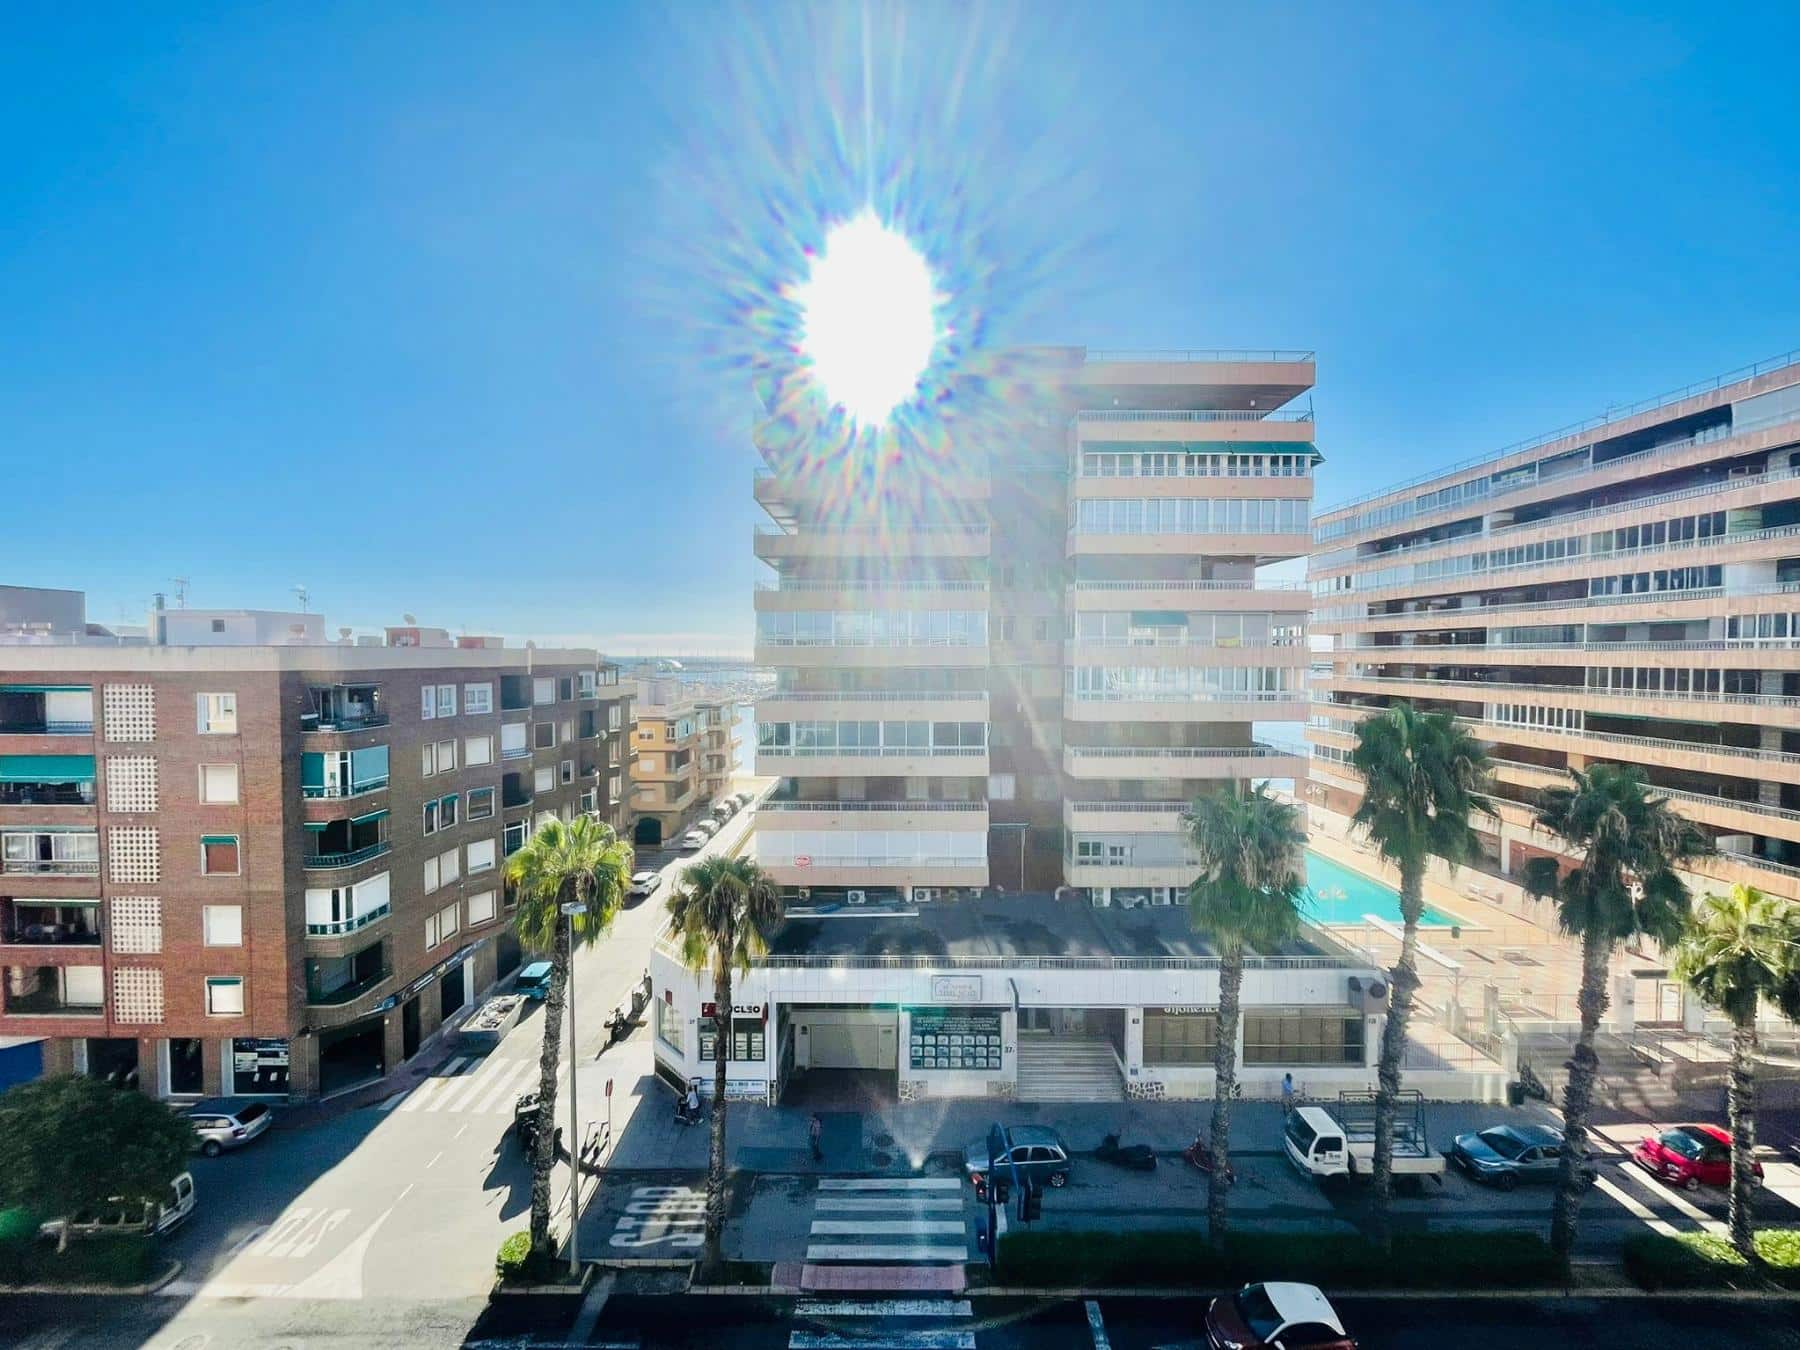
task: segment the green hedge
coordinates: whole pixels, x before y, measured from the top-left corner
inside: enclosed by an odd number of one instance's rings
[[[1223,1249],[1214,1248],[1199,1230],[1123,1232],[1011,1232],[1002,1237],[996,1278],[1003,1284],[1043,1287],[1229,1287],[1246,1281],[1295,1280],[1341,1288],[1401,1288],[1534,1287],[1562,1282],[1547,1244],[1535,1234],[1520,1232],[1409,1234],[1396,1236],[1391,1259],[1360,1236],[1328,1234],[1244,1234],[1233,1237]]]
[[[496,1256],[496,1272],[502,1279],[512,1280],[524,1278],[533,1264],[529,1231],[520,1231],[510,1235],[501,1243]]]
[[[65,1253],[57,1254],[55,1240],[36,1238],[35,1229],[29,1239],[12,1234],[0,1239],[0,1284],[89,1284],[128,1287],[145,1283],[166,1265],[151,1239],[144,1237],[105,1237],[74,1239]]]
[[[1800,1230],[1767,1230],[1756,1233],[1756,1248],[1763,1264],[1759,1271],[1743,1258],[1726,1238],[1704,1233],[1688,1233],[1676,1235],[1642,1234],[1626,1240],[1623,1260],[1629,1276],[1644,1289],[1759,1288],[1771,1283],[1783,1288],[1800,1289]]]

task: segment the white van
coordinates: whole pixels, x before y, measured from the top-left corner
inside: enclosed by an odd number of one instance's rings
[[[195,1207],[195,1189],[192,1175],[184,1171],[175,1178],[164,1201],[135,1204],[116,1199],[92,1212],[79,1212],[66,1221],[70,1238],[87,1238],[121,1235],[141,1235],[162,1236],[171,1232],[187,1219]],[[58,1237],[65,1221],[56,1218],[41,1225],[39,1234],[53,1238]]]

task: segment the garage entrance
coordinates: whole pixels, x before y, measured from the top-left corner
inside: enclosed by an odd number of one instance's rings
[[[326,1095],[360,1083],[379,1079],[385,1072],[385,1018],[378,1014],[353,1023],[319,1033],[319,1052],[320,1094]]]
[[[897,1097],[898,1009],[827,1007],[785,1005],[780,1009],[784,1026],[781,1043],[784,1063],[791,1052],[792,1058],[781,1099],[786,1103],[821,1106],[863,1106],[892,1102]]]
[[[634,829],[634,843],[657,846],[663,842],[663,827],[660,819],[652,816],[644,816],[639,818]]]

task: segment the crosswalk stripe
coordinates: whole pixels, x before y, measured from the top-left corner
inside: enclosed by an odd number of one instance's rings
[[[391,1096],[378,1104],[377,1109],[383,1112],[391,1111],[402,1104],[411,1094],[410,1089]]]
[[[1642,1188],[1666,1201],[1686,1217],[1701,1225],[1705,1231],[1718,1235],[1726,1235],[1729,1231],[1726,1224],[1713,1218],[1674,1188],[1666,1185],[1652,1177],[1640,1166],[1635,1163],[1627,1163],[1619,1169]]]
[[[442,1091],[447,1080],[435,1077],[426,1079],[406,1095],[404,1102],[399,1109],[403,1112],[413,1112],[419,1110],[427,1102]]]
[[[815,1220],[811,1227],[811,1235],[825,1237],[866,1236],[939,1236],[961,1234],[966,1232],[962,1220],[946,1220],[910,1219],[893,1221],[847,1220]]]
[[[796,1301],[794,1311],[797,1316],[830,1317],[912,1316],[923,1317],[972,1317],[972,1303],[967,1300],[897,1299],[873,1301],[803,1300]]]
[[[902,1198],[836,1198],[820,1196],[815,1203],[815,1210],[822,1213],[903,1213],[930,1214],[961,1213],[964,1207],[963,1197],[938,1197],[918,1196]]]
[[[470,1101],[488,1089],[501,1068],[492,1061],[487,1061],[457,1081],[454,1087],[447,1093],[441,1105],[446,1110],[455,1112],[464,1110]]]
[[[967,1260],[968,1252],[966,1243],[952,1246],[939,1244],[862,1244],[821,1243],[808,1245],[805,1259],[810,1262],[880,1261],[885,1262],[961,1263]]]
[[[1646,1206],[1603,1176],[1596,1176],[1594,1182],[1595,1187],[1608,1195],[1629,1212],[1659,1234],[1672,1237],[1678,1234],[1674,1226],[1659,1218]]]
[[[828,1178],[818,1181],[819,1192],[870,1191],[881,1192],[910,1191],[960,1191],[964,1184],[956,1178]]]
[[[511,1110],[512,1101],[523,1088],[523,1084],[537,1074],[539,1066],[535,1060],[526,1060],[509,1070],[498,1084],[473,1107],[474,1112],[485,1114],[494,1110],[503,1102],[507,1110]]]
[[[971,1331],[942,1329],[921,1329],[912,1331],[829,1332],[794,1331],[790,1334],[789,1350],[975,1350],[975,1333]]]

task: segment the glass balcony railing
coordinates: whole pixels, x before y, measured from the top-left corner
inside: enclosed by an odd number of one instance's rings
[[[348,867],[383,855],[391,851],[391,841],[384,840],[346,851],[320,853],[308,855],[304,858],[304,866],[309,869],[324,870]]]
[[[391,911],[390,904],[383,904],[371,910],[346,919],[306,923],[307,936],[338,936],[358,931],[387,916]]]
[[[307,1004],[313,1006],[337,1006],[351,1001],[374,990],[393,976],[391,968],[385,967],[360,979],[328,989],[309,983],[307,991]]]
[[[382,776],[360,782],[302,786],[303,797],[310,799],[332,799],[354,797],[386,789],[389,785],[389,777]]]

